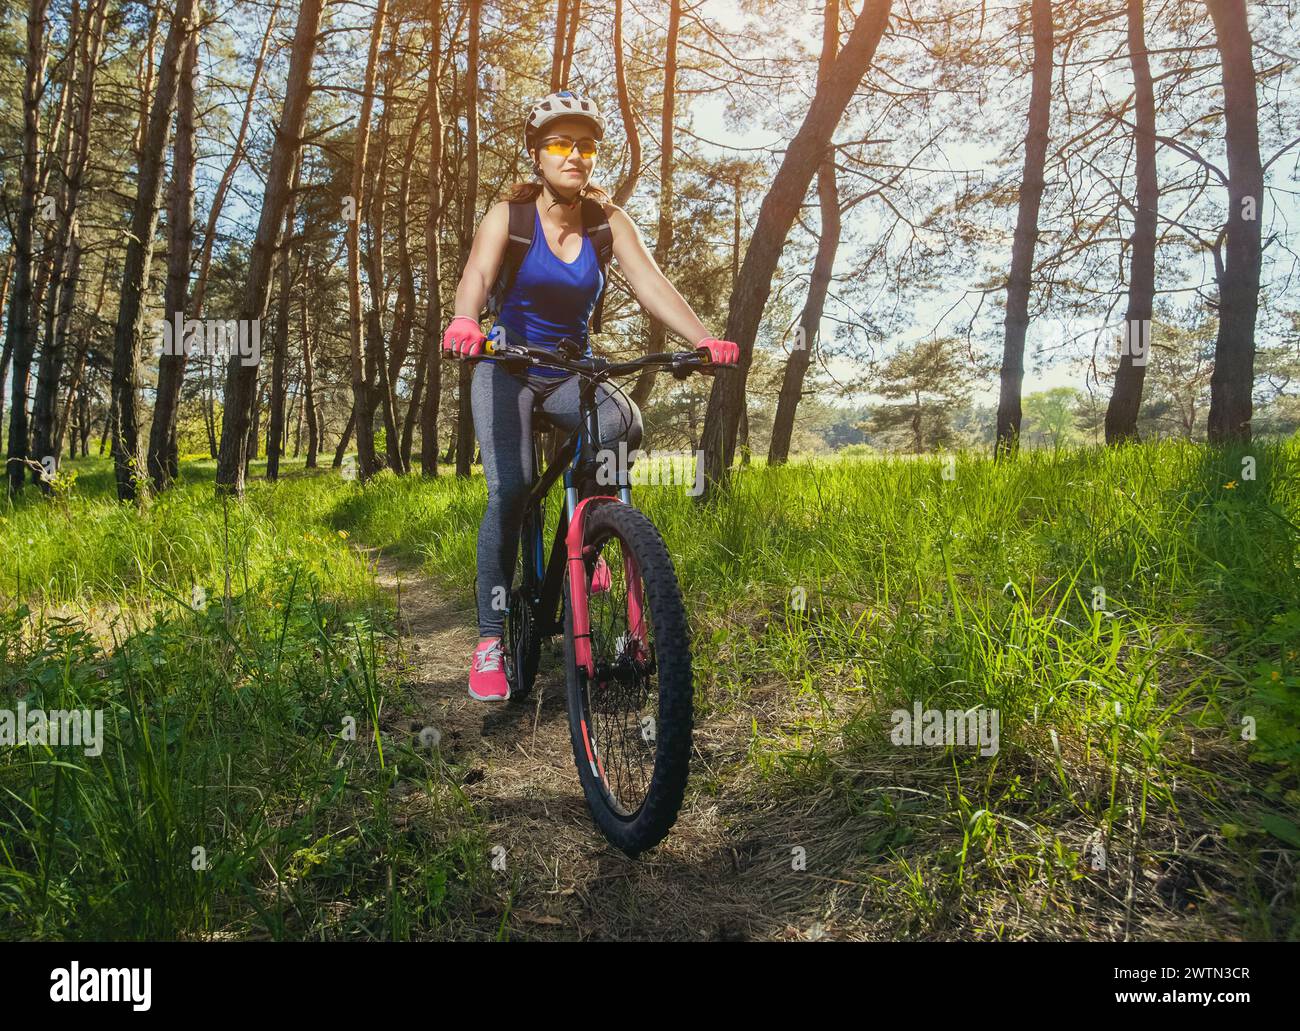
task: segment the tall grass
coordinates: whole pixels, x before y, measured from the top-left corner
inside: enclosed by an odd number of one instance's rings
[[[664,533],[692,614],[700,718],[751,728],[729,783],[750,798],[748,835],[806,848],[882,934],[927,937],[1299,937],[1300,653],[1300,442],[1229,452],[1175,442],[1120,448],[1029,452],[997,465],[981,456],[799,462],[739,469],[729,491],[703,506],[678,487],[635,487],[633,496]],[[245,504],[222,509],[203,477],[139,512],[106,500],[92,463],[67,500],[26,500],[0,523],[0,541],[18,559],[3,588],[11,603],[4,632],[6,693],[46,702],[101,700],[114,714],[104,761],[17,749],[0,766],[5,831],[0,903],[25,934],[233,934],[394,937],[465,930],[458,915],[485,886],[476,818],[456,786],[458,771],[385,740],[402,702],[382,655],[387,613],[354,546],[358,540],[418,559],[431,578],[470,601],[484,481],[381,476],[362,488],[326,474],[254,485]],[[913,707],[998,712],[997,754],[957,745],[912,748],[891,741],[892,712]],[[433,818],[405,821],[391,811],[398,762]],[[189,871],[196,845],[214,858],[202,878]],[[345,745],[336,728],[351,713],[362,733]]]
[[[402,720],[404,701],[382,653],[391,620],[365,559],[326,519],[339,498],[358,488],[324,475],[253,484],[244,504],[215,502],[209,468],[189,466],[185,483],[138,510],[110,499],[103,468],[92,463],[72,496],[52,502],[28,497],[4,514],[0,542],[15,560],[7,569],[0,633],[0,709],[99,710],[106,722],[102,751],[41,742],[0,749],[0,934],[19,937],[403,937],[447,933],[483,890],[485,846],[458,786],[460,775],[432,753],[414,748]]]
[[[919,459],[809,461],[740,470],[727,494],[702,507],[680,487],[640,487],[633,493],[667,539],[692,613],[702,715],[744,713],[757,688],[785,684],[792,714],[784,724],[755,730],[749,758],[772,791],[804,795],[827,787],[861,823],[852,861],[887,928],[925,935],[1300,936],[1297,866],[1300,750],[1300,592],[1296,548],[1300,509],[1300,445],[1295,441],[1227,452],[1173,441],[1125,448],[1027,452],[1003,464],[972,454]],[[448,487],[391,479],[340,507],[344,525],[422,556],[427,571],[458,590],[469,588],[482,498],[481,480]],[[903,749],[890,742],[891,712],[919,702],[927,709],[997,709],[1002,739],[996,758],[966,749]],[[1037,911],[1008,920],[1009,900]]]

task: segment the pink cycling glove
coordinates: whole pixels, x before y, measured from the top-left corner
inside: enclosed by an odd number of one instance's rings
[[[696,345],[696,351],[706,351],[712,363],[720,365],[733,365],[738,363],[739,353],[739,345],[733,342],[711,338],[705,338]]]
[[[473,318],[458,316],[452,320],[445,332],[442,343],[442,350],[462,357],[470,357],[480,354],[486,338],[479,325]]]

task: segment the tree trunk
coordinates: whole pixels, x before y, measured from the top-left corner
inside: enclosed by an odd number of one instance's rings
[[[705,484],[698,501],[706,502],[723,482],[733,460],[740,411],[757,331],[784,243],[813,177],[823,161],[833,133],[849,101],[871,63],[888,22],[892,0],[868,0],[825,82],[817,89],[799,130],[789,145],[763,204],[730,300],[726,337],[740,346],[740,361],[735,371],[715,373],[701,443],[705,458]]]
[[[354,405],[335,452],[332,464],[333,468],[340,468],[347,451],[356,423],[357,411]]]
[[[1038,232],[1038,215],[1044,187],[1044,171],[1049,125],[1053,55],[1053,26],[1050,0],[1032,0],[1031,13],[1033,41],[1033,58],[1030,105],[1016,227],[1014,233],[1007,291],[1007,306],[1004,322],[1004,345],[997,416],[995,454],[1000,456],[1017,450],[1022,415],[1021,399],[1032,267]]]
[[[561,89],[568,88],[571,75],[577,30],[580,18],[581,0],[570,0],[566,18],[566,39],[565,43],[563,65],[561,73]]]
[[[477,212],[478,162],[478,99],[477,70],[479,58],[480,0],[469,0],[468,74],[466,78],[467,166],[462,214],[460,266],[463,268],[467,260],[475,229]],[[462,478],[470,475],[475,442],[470,393],[472,368],[470,362],[459,362],[458,393],[456,474]],[[561,32],[557,28],[557,40]]]
[[[33,449],[34,430],[44,414],[41,403],[42,381],[48,389],[51,369],[57,374],[57,368],[50,365],[58,353],[51,348],[56,299],[69,251],[66,229],[69,224],[62,216],[67,192],[61,188],[53,219],[42,217],[38,241],[33,239],[31,253],[35,271],[27,326],[31,358],[28,362],[23,381],[24,417],[26,428],[23,463],[30,469],[33,482],[44,486],[44,466],[41,461],[49,455],[48,445],[40,443]],[[60,172],[60,181],[66,185],[70,155],[70,136],[63,131],[65,113],[69,96],[73,89],[76,43],[80,22],[80,5],[73,0],[69,21],[69,40],[62,59],[56,62],[55,69],[61,72],[48,135],[43,141],[37,134],[38,151],[34,197],[40,202],[44,216],[48,184],[56,166]],[[55,85],[55,75],[39,86],[42,101]],[[31,364],[39,354],[40,360],[34,389],[31,394]],[[56,286],[46,292],[52,277]],[[48,53],[51,43],[47,39],[44,44]],[[52,28],[48,39],[55,38]],[[42,338],[42,323],[46,327]]]
[[[73,92],[78,109],[74,114],[76,126],[63,133],[59,152],[60,184],[57,205],[57,221],[49,245],[49,289],[44,301],[44,331],[33,403],[32,420],[32,454],[43,466],[32,470],[33,481],[47,494],[53,489],[45,474],[46,466],[57,468],[62,452],[54,447],[59,383],[63,368],[67,331],[78,282],[81,248],[77,209],[89,129],[89,111],[83,89],[88,85],[93,94],[94,67],[84,67],[85,47],[99,12],[102,23],[102,3],[98,11],[88,10],[83,21],[79,0],[73,0],[69,21],[69,39],[64,61],[65,75],[59,107],[64,111]]]
[[[665,61],[663,99],[661,115],[661,146],[660,157],[658,223],[654,255],[655,262],[661,269],[666,268],[671,249],[673,232],[673,170],[675,157],[673,139],[677,68],[677,45],[681,14],[681,0],[670,0],[668,29]],[[656,368],[650,367],[640,372],[632,392],[632,399],[640,408],[646,405],[656,380]],[[647,314],[650,323],[646,354],[658,354],[664,351],[667,330],[662,322]]]
[[[383,244],[386,224],[387,196],[382,187],[373,194],[370,259],[371,265],[369,274],[372,302],[368,332],[367,377],[371,385],[370,399],[379,409],[385,430],[385,452],[382,463],[376,454],[376,465],[385,465],[401,475],[400,440],[401,428],[398,422],[396,399],[397,379],[409,345],[410,307],[413,303],[414,283],[405,236],[407,225],[404,195],[409,189],[409,163],[414,154],[415,134],[410,135],[399,188],[398,261],[398,294],[389,337],[392,341],[391,354],[386,354],[382,315],[389,308]],[[381,120],[381,145],[370,181],[384,182],[392,136],[392,105],[386,103]],[[386,97],[391,93],[393,79],[401,75],[401,65],[397,58],[397,38],[401,23],[400,18],[393,21],[383,93]],[[421,115],[418,111],[414,120],[418,123]]]
[[[110,399],[98,451],[99,456],[103,456],[105,452],[105,447],[108,443],[111,457],[111,443],[114,433],[113,427],[116,421],[116,408],[110,387]]]
[[[38,162],[36,196],[42,198],[49,196],[48,187],[55,168],[59,168],[61,185],[54,224],[43,228],[32,301],[32,319],[33,355],[43,312],[45,327],[41,352],[42,359],[56,359],[58,354],[49,347],[54,335],[55,308],[63,278],[65,264],[70,257],[70,243],[66,234],[72,222],[62,216],[66,206],[66,185],[69,173],[71,136],[65,129],[70,95],[74,92],[73,73],[76,61],[76,44],[80,31],[80,5],[74,1],[70,12],[68,44],[57,66],[61,70],[58,97],[55,103],[48,136],[42,147],[42,155],[58,155],[55,160],[44,159]],[[31,465],[33,483],[43,483],[44,466]],[[34,401],[41,402],[40,377],[46,373],[42,369],[38,374]],[[45,443],[34,455],[34,459],[43,459],[49,455]],[[46,94],[54,84],[52,79],[42,87]],[[34,411],[31,415],[33,423],[38,413]]]
[[[1150,358],[1149,333],[1154,301],[1158,195],[1155,128],[1155,106],[1152,77],[1147,49],[1141,0],[1127,0],[1128,47],[1135,88],[1135,138],[1137,192],[1131,255],[1129,292],[1125,323],[1125,341],[1105,419],[1105,437],[1107,445],[1138,438],[1137,423],[1147,362]]]
[[[210,458],[217,460],[219,456],[219,449],[216,434],[215,401],[215,375],[213,362],[209,359],[205,361],[206,367],[206,382],[203,407],[205,426],[208,438]]]
[[[414,274],[408,240],[410,224],[409,207],[411,173],[418,133],[412,132],[409,136],[403,163],[398,199],[398,230],[397,234],[399,285],[399,296],[392,337],[393,343],[387,372],[384,405],[386,423],[391,418],[393,425],[386,435],[388,465],[400,476],[409,471],[410,438],[406,435],[413,421],[409,418],[398,424],[397,388],[410,347],[417,303]],[[416,118],[417,125],[422,115],[423,107]]]
[[[356,217],[348,221],[346,235],[350,324],[350,360],[358,454],[358,471],[363,482],[379,471],[379,465],[374,446],[373,414],[376,404],[372,401],[373,381],[374,321],[378,319],[377,304],[372,298],[372,310],[367,317],[363,310],[361,274],[360,222],[366,207],[363,198],[366,187],[371,116],[373,111],[377,64],[387,11],[387,0],[379,0],[371,32],[360,113],[354,147],[350,193]],[[371,268],[371,292],[382,290],[382,272],[378,284]],[[375,188],[382,198],[382,168]],[[382,248],[382,239],[372,239],[372,250]]]
[[[168,265],[164,303],[164,318],[171,320],[173,327],[183,327],[187,305],[193,238],[196,169],[195,156],[195,100],[193,79],[198,57],[198,32],[196,28],[189,34],[178,87],[168,232]],[[171,348],[160,356],[157,389],[147,457],[149,475],[157,492],[163,490],[177,473],[172,467],[172,450],[175,439],[177,413],[187,357],[183,334],[174,331]]]
[[[422,346],[417,356],[412,389],[412,394],[403,423],[401,435],[401,450],[402,468],[409,473],[411,467],[411,457],[415,427],[421,415],[425,381],[427,374],[425,350]]]
[[[20,174],[21,200],[13,239],[14,261],[14,282],[6,329],[6,347],[12,357],[11,406],[7,461],[8,489],[11,495],[21,490],[27,469],[28,449],[27,393],[34,348],[34,327],[32,321],[32,296],[33,226],[37,196],[40,103],[47,57],[46,26],[48,0],[31,0],[26,21],[26,64],[22,98],[23,114],[23,153]]]
[[[292,456],[295,460],[300,457],[304,416],[304,406],[302,402],[302,385],[300,379],[295,385],[295,389],[290,402],[290,412],[294,426],[294,439]]]
[[[149,118],[149,110],[153,95],[154,69],[153,56],[156,51],[157,36],[164,4],[160,1],[147,4],[150,17],[147,41],[141,51],[136,73],[136,82],[139,89],[139,102],[137,128],[132,144],[138,165],[146,145],[146,135]]]
[[[88,390],[84,389],[80,392],[81,404],[80,428],[81,440],[80,453],[82,458],[88,456],[88,442],[91,431],[91,420],[90,397]]]
[[[51,289],[46,321],[45,342],[42,349],[32,415],[32,455],[44,465],[52,464],[56,470],[62,451],[56,444],[58,386],[62,374],[68,329],[79,275],[82,252],[79,229],[74,218],[69,236],[65,238],[68,257],[65,265],[62,256],[56,257],[58,268],[54,278],[58,288]],[[45,475],[33,469],[33,478],[43,492],[48,493],[53,489]]]
[[[641,142],[626,80],[622,27],[623,0],[615,0],[613,39],[613,53],[615,68],[616,88],[621,118],[629,149],[629,161],[628,172],[614,192],[612,199],[615,205],[625,206],[633,193],[639,180],[642,156]]]
[[[182,55],[193,27],[193,0],[178,0],[166,39],[141,162],[125,259],[114,345],[112,381],[117,413],[114,434],[114,461],[118,500],[134,500],[137,495],[137,479],[145,474],[139,451],[136,403],[139,385],[140,346],[144,331],[144,294],[147,288],[162,185],[162,162],[176,100]]]
[[[382,456],[374,449],[373,463],[376,470],[388,465],[389,441],[396,445],[395,417],[392,406],[392,385],[389,379],[383,316],[389,309],[389,281],[386,271],[385,239],[387,207],[386,173],[391,135],[392,104],[386,103],[379,121],[380,141],[367,182],[376,184],[378,188],[369,192],[368,203],[371,245],[367,254],[371,302],[366,321],[365,358],[368,410],[358,414],[373,431],[375,413],[378,409],[384,428],[385,452]],[[389,71],[381,90],[386,97],[390,94],[394,66],[395,32],[391,36],[385,64]],[[393,324],[400,320],[400,294]]]
[[[50,396],[44,399],[38,394],[39,408],[49,410],[36,420],[36,433],[51,455],[60,456],[70,412],[60,411],[57,402],[60,369],[72,328],[72,318],[81,272],[82,245],[79,212],[87,162],[90,157],[91,122],[95,107],[95,88],[104,47],[104,26],[108,10],[107,0],[96,0],[86,14],[86,26],[78,45],[78,59],[81,66],[77,100],[77,122],[64,199],[66,237],[64,246],[70,253],[69,268],[60,285],[51,349],[56,364],[49,382]],[[84,334],[73,364],[66,403],[73,403],[90,343]],[[104,305],[104,290],[108,280],[108,266],[105,262],[95,306],[96,322]]]
[[[1216,247],[1216,276],[1219,287],[1219,320],[1207,431],[1210,444],[1251,441],[1252,397],[1254,382],[1255,334],[1262,260],[1261,233],[1264,180],[1259,148],[1258,113],[1252,39],[1244,0],[1206,0],[1214,25],[1223,73],[1225,130],[1228,171],[1228,215],[1225,229],[1226,251],[1220,260]]]
[[[425,229],[426,273],[426,315],[423,358],[426,399],[420,409],[421,449],[421,475],[435,478],[438,474],[437,424],[442,385],[440,360],[441,296],[439,221],[442,205],[440,185],[443,123],[438,85],[441,73],[439,29],[441,22],[441,0],[432,0],[431,9],[432,32],[428,89],[428,117],[430,126],[429,175],[429,211]],[[420,382],[417,375],[416,393],[412,397],[412,410],[420,403]]]
[[[825,300],[831,280],[841,229],[839,202],[833,151],[828,151],[818,173],[818,189],[821,224],[821,234],[810,278],[808,294],[800,321],[800,333],[791,352],[784,371],[769,449],[768,465],[784,464],[788,459],[797,408],[802,395],[804,379],[811,360],[812,348],[818,340]],[[838,43],[839,0],[826,0],[823,21],[823,45],[819,68],[818,83],[824,82],[832,69]],[[737,202],[737,231],[739,210]]]
[[[267,309],[275,246],[288,202],[293,170],[301,144],[311,87],[310,81],[321,17],[322,0],[302,0],[294,35],[281,120],[277,129],[268,170],[259,222],[250,257],[248,278],[241,307],[241,318],[259,323]],[[220,457],[218,462],[217,489],[242,495],[247,435],[256,388],[257,364],[243,365],[236,354],[228,362]]]
[[[73,363],[66,394],[66,400],[58,418],[54,443],[54,453],[61,453],[63,441],[70,422],[74,399],[78,398],[85,409],[90,377],[87,377],[86,387],[82,388],[82,381],[90,348],[90,332],[83,332],[79,337],[76,356]],[[103,266],[94,312],[94,323],[98,324],[103,308],[110,264],[107,260]],[[84,438],[87,431],[88,410],[82,410],[78,416]],[[70,456],[75,456],[75,432]]]
[[[260,417],[264,404],[261,389],[262,380],[259,374],[254,395],[255,399],[247,438],[244,475],[246,480],[249,476],[249,471],[252,461],[257,459],[259,455],[259,431]]]
[[[75,137],[66,166],[66,181],[62,203],[60,253],[69,255],[67,273],[58,275],[58,296],[53,323],[47,328],[49,375],[43,372],[36,400],[34,426],[38,454],[60,456],[69,413],[65,410],[60,414],[57,404],[57,391],[63,356],[66,352],[80,274],[82,247],[80,239],[79,210],[85,170],[88,162],[98,67],[103,51],[108,0],[97,0],[86,12],[85,27],[79,38],[76,55],[80,66],[80,78],[77,84]],[[82,372],[89,341],[83,339],[73,366],[66,403],[71,404]],[[102,309],[108,267],[106,262],[96,306],[96,318]]]
[[[12,246],[8,251],[3,278],[0,281],[0,315],[7,313],[10,289],[12,283],[15,260],[16,249]],[[4,336],[3,346],[0,350],[0,387],[6,382],[13,349],[7,330]],[[0,433],[3,432],[4,399],[2,390],[0,390]]]
[[[303,289],[301,300],[301,334],[303,354],[304,404],[307,422],[308,442],[305,468],[312,469],[317,467],[319,443],[319,427],[315,399],[313,379],[312,354],[307,295],[307,285],[310,281],[309,268],[304,268]]]
[[[558,0],[556,25],[553,46],[552,63],[549,88],[549,92],[555,92],[561,88],[566,36],[566,18],[569,0]],[[475,20],[475,15],[471,13],[471,21]],[[471,61],[470,68],[476,67]]]
[[[294,231],[296,195],[301,180],[301,153],[295,165],[290,193],[285,214],[280,263],[280,294],[277,307],[270,393],[270,413],[267,449],[267,480],[274,481],[278,480],[280,458],[282,453],[285,421],[285,380],[288,355],[288,329],[293,280],[292,258],[295,246]]]

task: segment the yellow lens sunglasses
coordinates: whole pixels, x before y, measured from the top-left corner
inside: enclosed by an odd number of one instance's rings
[[[548,137],[541,141],[541,147],[548,154],[559,157],[567,157],[576,145],[580,156],[585,160],[590,160],[596,155],[598,148],[597,141],[589,137],[576,140],[570,137],[561,135]]]

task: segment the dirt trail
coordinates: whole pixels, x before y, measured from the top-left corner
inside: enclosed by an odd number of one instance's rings
[[[731,722],[705,721],[696,728],[691,781],[680,818],[666,842],[634,862],[607,844],[588,814],[570,749],[561,658],[545,645],[536,688],[526,702],[478,703],[467,694],[468,659],[478,639],[471,598],[448,597],[411,566],[379,556],[376,580],[398,599],[407,686],[421,718],[441,732],[444,756],[471,769],[464,789],[489,820],[489,840],[504,847],[507,867],[519,884],[510,921],[511,937],[553,939],[673,939],[677,940],[863,937],[859,921],[838,910],[843,902],[830,878],[791,871],[791,846],[816,839],[816,829],[804,826],[791,841],[795,813],[770,810],[743,795],[740,771],[748,744],[750,711]],[[702,793],[701,782],[712,783],[712,794]],[[780,839],[767,839],[775,826]]]

